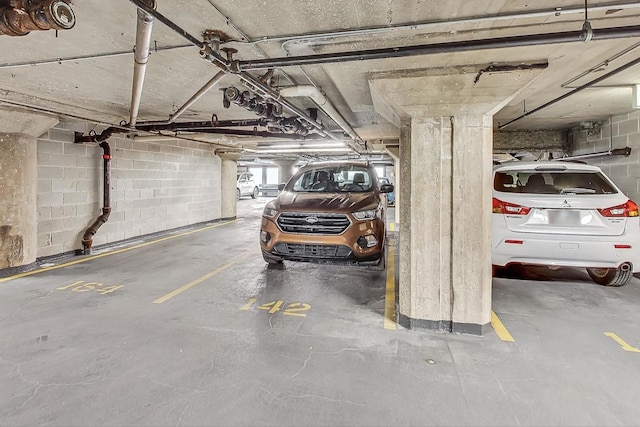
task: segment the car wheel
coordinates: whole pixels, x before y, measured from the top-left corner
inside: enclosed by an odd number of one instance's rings
[[[616,269],[612,268],[609,269],[605,268],[587,268],[587,271],[592,280],[597,283],[606,286],[613,286],[617,287],[622,286],[628,282],[633,275],[632,269],[623,270],[620,268]]]
[[[238,188],[237,190],[236,199],[237,201],[240,200],[241,194],[240,190]]]
[[[256,199],[258,197],[259,191],[258,187],[254,187],[251,197],[254,199]]]

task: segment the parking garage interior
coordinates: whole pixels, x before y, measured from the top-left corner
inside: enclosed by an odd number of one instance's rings
[[[599,166],[631,200],[640,201],[640,103],[638,97],[640,78],[640,4],[631,1],[426,3],[418,1],[261,2],[133,0],[116,2],[44,0],[0,0],[0,378],[0,425],[637,425],[640,281],[636,276],[622,288],[599,286],[582,269],[527,267],[491,274],[491,216],[492,166],[498,162],[566,158]],[[316,263],[265,264],[258,240],[263,209],[297,168],[311,161],[367,160],[394,185],[394,204],[384,203],[387,226],[386,269]],[[237,175],[251,171],[261,192],[237,198]]]

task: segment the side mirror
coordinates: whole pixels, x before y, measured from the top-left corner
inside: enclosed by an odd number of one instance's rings
[[[394,191],[394,185],[392,184],[382,184],[380,188],[380,193],[390,193]]]
[[[284,190],[284,189],[286,185],[286,183],[282,183],[278,184],[278,191],[280,191]]]

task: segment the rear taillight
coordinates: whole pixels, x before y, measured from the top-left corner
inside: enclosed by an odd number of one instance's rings
[[[629,200],[624,204],[615,206],[603,209],[598,209],[601,215],[605,217],[639,217],[639,209],[637,204],[631,200]]]
[[[493,197],[493,207],[492,212],[495,213],[507,214],[520,215],[526,215],[530,212],[531,208],[529,207],[523,206],[502,201]]]

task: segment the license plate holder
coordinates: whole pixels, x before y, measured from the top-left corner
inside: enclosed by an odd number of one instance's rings
[[[550,225],[567,226],[580,225],[580,214],[579,210],[561,209],[554,209],[548,211],[548,220]]]

